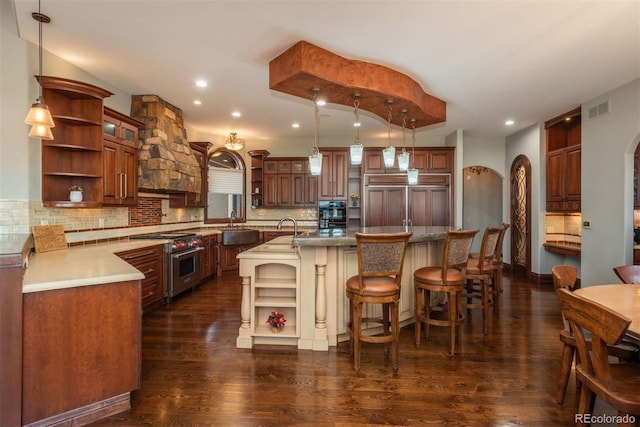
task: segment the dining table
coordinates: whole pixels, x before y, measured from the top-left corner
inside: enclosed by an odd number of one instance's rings
[[[629,336],[640,339],[640,284],[603,284],[597,285],[589,286],[575,290],[574,293],[592,301],[596,302],[631,319],[631,323],[627,332]]]

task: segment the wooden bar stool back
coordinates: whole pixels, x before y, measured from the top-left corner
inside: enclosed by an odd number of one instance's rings
[[[493,269],[494,269],[492,281],[492,292],[493,296],[494,312],[499,312],[500,300],[502,292],[502,275],[504,262],[503,260],[502,249],[504,240],[506,233],[510,227],[510,223],[502,223],[499,227],[501,230],[494,253],[493,262]]]
[[[481,309],[483,320],[483,333],[488,335],[488,316],[490,303],[488,297],[492,294],[491,287],[491,282],[494,271],[494,265],[493,261],[496,248],[502,229],[501,227],[487,227],[484,232],[480,251],[478,258],[469,258],[466,273],[466,294],[467,300],[466,307],[472,309]],[[477,287],[473,286],[478,283]]]
[[[456,330],[465,319],[461,309],[462,303],[462,294],[464,290],[466,278],[466,271],[471,245],[478,230],[470,230],[448,231],[444,243],[442,262],[442,266],[424,267],[417,269],[414,273],[415,305],[415,346],[419,349],[421,336],[421,325],[425,324],[425,334],[428,338],[430,325],[439,326],[445,326],[450,328],[449,351],[451,355],[455,355]],[[431,291],[447,293],[447,320],[431,318],[431,311],[438,311],[438,307],[431,307]]]
[[[403,263],[409,239],[413,233],[408,231],[400,233],[379,233],[373,234],[355,233],[358,257],[358,275],[348,278],[346,285],[346,295],[349,300],[350,308],[350,320],[347,328],[350,338],[351,350],[354,360],[354,368],[357,373],[360,367],[361,342],[385,343],[385,353],[389,355],[389,343],[391,347],[391,358],[394,374],[398,369],[399,311],[399,304]],[[382,313],[380,317],[363,317],[363,303],[372,304],[382,304]],[[382,325],[382,333],[377,335],[369,335],[364,333],[362,329],[362,323],[376,323]]]
[[[633,415],[636,421],[640,416],[640,367],[639,363],[613,364],[609,362],[609,349],[622,341],[631,323],[630,319],[606,307],[575,294],[564,288],[556,290],[559,299],[562,312],[569,322],[575,337],[580,360],[576,367],[576,375],[582,384],[577,414],[591,414],[596,396],[618,411],[618,415],[624,420],[627,414]],[[585,425],[584,417],[576,419],[576,425],[580,426]],[[591,335],[589,346],[586,334]],[[632,425],[636,423],[626,424],[621,423],[618,425]]]

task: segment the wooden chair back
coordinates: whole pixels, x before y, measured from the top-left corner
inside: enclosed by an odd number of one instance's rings
[[[611,374],[610,369],[608,346],[613,346],[621,342],[631,322],[630,319],[604,306],[573,293],[565,288],[558,288],[556,292],[560,301],[561,310],[570,323],[576,340],[576,345],[583,371],[611,392],[617,391],[617,386]],[[590,332],[590,347],[584,332]]]
[[[493,260],[494,264],[498,263],[502,263],[503,259],[502,254],[502,249],[505,235],[507,231],[510,227],[510,223],[503,223],[497,228],[501,229],[497,242],[495,249]]]
[[[361,290],[365,279],[371,277],[382,277],[387,276],[394,277],[398,288],[400,288],[405,254],[409,239],[412,236],[413,232],[389,233],[362,233],[355,233],[358,258],[358,272],[360,279]]]
[[[576,285],[577,279],[577,268],[573,266],[567,265],[556,265],[552,267],[552,275],[554,287],[556,290],[560,288],[566,288],[571,291],[580,287]]]
[[[472,265],[476,268],[475,261],[477,260],[477,273],[482,274],[486,274],[492,271],[492,266],[499,238],[502,231],[502,227],[487,227],[484,232],[480,250],[478,258],[476,258],[472,259]]]
[[[555,290],[563,288],[572,291],[578,288],[580,286],[576,286],[577,280],[577,268],[570,265],[556,265],[552,267],[552,277]],[[569,322],[562,313],[562,317],[565,331],[570,331],[570,326]]]
[[[628,284],[640,284],[640,265],[621,265],[613,268],[614,272],[620,279],[623,283]]]
[[[465,275],[470,252],[474,237],[478,231],[476,228],[475,230],[449,230],[445,238],[443,254],[442,279],[442,284],[447,284],[447,273],[449,269],[454,269],[459,271]]]

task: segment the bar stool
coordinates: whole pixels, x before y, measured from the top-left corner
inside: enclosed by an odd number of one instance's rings
[[[497,227],[501,229],[493,256],[492,264],[493,272],[491,282],[491,287],[492,301],[494,305],[494,311],[495,313],[499,312],[499,308],[502,291],[502,281],[503,263],[502,249],[505,235],[510,225],[509,223],[502,223]],[[477,259],[479,256],[479,252],[470,253],[470,259]]]
[[[350,338],[351,349],[354,359],[354,370],[358,373],[360,365],[361,342],[378,343],[385,343],[385,354],[389,354],[389,343],[391,343],[391,358],[394,374],[398,369],[399,306],[402,271],[407,245],[412,232],[402,232],[400,233],[377,233],[373,234],[355,233],[358,257],[358,275],[349,278],[346,283],[346,295],[349,299],[350,309],[350,320],[347,328]],[[362,309],[363,303],[382,305],[382,317],[362,317]],[[382,335],[367,335],[362,332],[362,323],[376,323],[382,325]]]
[[[478,230],[470,230],[448,231],[444,242],[442,267],[424,267],[417,269],[414,273],[415,305],[415,344],[418,349],[420,345],[422,323],[425,323],[425,334],[428,338],[430,325],[439,326],[446,326],[450,328],[450,354],[455,355],[456,328],[463,322],[465,317],[461,310],[462,298],[466,280],[466,271],[471,245]],[[448,298],[448,315],[447,320],[435,319],[431,317],[431,311],[442,311],[435,307],[431,307],[431,291],[446,293]]]
[[[483,334],[488,335],[488,329],[489,295],[493,293],[490,286],[494,271],[494,266],[493,259],[498,240],[502,231],[502,227],[487,227],[484,232],[480,251],[478,258],[469,258],[466,271],[466,294],[467,300],[466,307],[472,309],[481,309],[483,318]],[[475,282],[478,282],[478,286],[474,287]]]

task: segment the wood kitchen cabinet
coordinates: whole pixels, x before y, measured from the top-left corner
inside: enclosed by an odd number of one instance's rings
[[[321,174],[318,181],[318,200],[342,200],[347,201],[349,195],[348,190],[348,171],[350,160],[350,156],[349,149],[339,148],[322,148],[319,150],[323,157]]]
[[[109,108],[105,107],[103,122],[103,175],[103,205],[121,205],[136,206],[138,197],[138,130],[144,124]]]
[[[407,225],[422,226],[449,226],[451,222],[451,210],[452,200],[450,180],[450,174],[425,174],[419,175],[418,185],[413,186],[405,185],[407,179],[402,175],[394,175],[373,174],[365,176],[364,195],[364,214],[366,227],[381,226],[403,226]]]
[[[300,158],[290,157],[276,158],[272,158],[263,160],[263,185],[264,193],[262,197],[263,204],[265,208],[300,208],[317,205],[317,184],[316,177],[310,175],[307,158]]]
[[[84,425],[129,409],[131,391],[140,388],[141,358],[140,280],[118,282],[32,292],[23,294],[23,327],[22,414],[21,425]]]
[[[452,173],[453,167],[454,147],[420,147],[413,150],[407,147],[407,151],[411,153],[410,161],[410,165],[418,169],[419,173]],[[402,173],[397,166],[397,158],[393,168],[385,168],[382,152],[381,148],[368,147],[364,149],[362,166],[364,174],[379,174]],[[403,149],[400,147],[396,147],[396,156]]]
[[[44,207],[68,207],[93,208],[102,206],[103,202],[103,108],[103,99],[113,94],[108,91],[92,85],[62,78],[46,76],[36,77],[42,87],[43,96],[46,100],[55,124],[52,130],[54,140],[42,140],[42,198]],[[83,202],[69,202],[69,188],[73,185],[81,186],[83,190]]]
[[[367,227],[404,225],[406,214],[406,188],[403,186],[398,186],[390,187],[367,187],[365,197],[366,203],[365,210],[366,214],[365,223]]]
[[[581,111],[579,107],[569,112],[545,122],[547,150],[546,161],[546,209],[550,212],[581,212]]]
[[[119,257],[126,261],[145,275],[145,278],[140,281],[141,295],[141,304],[143,315],[162,305],[166,292],[166,270],[163,244],[154,246],[117,253]]]
[[[219,235],[202,235],[203,249],[200,258],[201,263],[200,268],[203,281],[211,277],[216,276],[218,268],[219,256]]]
[[[259,244],[245,245],[221,245],[220,256],[220,269],[222,272],[227,271],[237,270],[239,267],[239,260],[235,257],[239,254],[249,249],[258,245]]]

